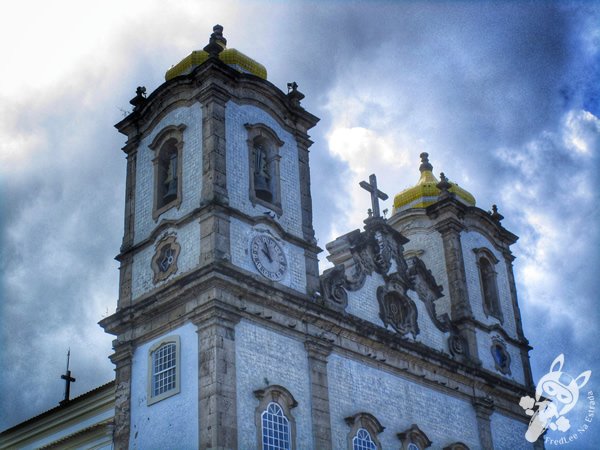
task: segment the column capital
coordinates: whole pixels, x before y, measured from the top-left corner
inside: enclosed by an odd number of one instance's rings
[[[218,306],[213,306],[200,312],[191,318],[192,323],[197,326],[199,332],[211,327],[218,326],[233,330],[237,324],[241,319],[241,315]]]
[[[305,341],[304,345],[309,357],[323,362],[327,362],[327,357],[331,354],[332,350],[332,345],[327,342],[324,342],[313,338]]]
[[[482,419],[489,420],[490,417],[494,410],[494,400],[489,396],[484,397],[475,397],[472,402],[476,413],[477,417]]]
[[[443,235],[453,233],[459,233],[465,229],[465,226],[456,218],[451,217],[443,220],[439,222],[435,225],[435,229]]]

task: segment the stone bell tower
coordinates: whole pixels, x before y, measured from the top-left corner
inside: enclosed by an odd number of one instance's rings
[[[120,289],[116,313],[101,321],[101,326],[116,337],[111,358],[116,367],[115,448],[238,448],[238,401],[236,392],[244,382],[235,366],[249,364],[236,342],[237,327],[252,335],[251,320],[269,321],[264,305],[268,304],[279,310],[284,302],[302,304],[319,288],[317,252],[312,221],[308,149],[311,144],[307,131],[319,121],[299,104],[303,97],[296,83],[290,83],[286,94],[268,81],[265,67],[235,49],[227,48],[222,26],[216,25],[205,49],[194,51],[166,72],[165,82],[150,94],[140,87],[131,102],[134,110],[115,127],[128,138],[123,150],[127,156],[127,171],[124,238],[120,252]]]

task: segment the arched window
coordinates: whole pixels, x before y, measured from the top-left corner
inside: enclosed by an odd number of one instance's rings
[[[277,137],[276,133],[264,124],[259,123],[257,124],[245,124],[248,134],[249,163],[250,199],[253,205],[258,204],[265,206],[274,211],[278,214],[282,214],[281,207],[280,180],[279,162],[280,158],[279,149],[284,143]]]
[[[497,275],[494,266],[499,262],[492,252],[485,248],[478,248],[473,250],[477,256],[477,264],[479,271],[483,309],[486,316],[491,316],[496,318],[502,322],[503,318],[497,284]]]
[[[431,446],[432,443],[424,432],[414,423],[410,428],[403,432],[397,434],[402,444],[402,450],[424,450]]]
[[[179,180],[178,177],[178,156],[177,141],[172,138],[164,143],[159,152],[158,159],[157,206],[161,207],[174,201],[177,197]]]
[[[356,434],[353,439],[352,444],[352,450],[377,450],[377,447],[370,434],[367,430],[363,428],[359,428]]]
[[[273,385],[263,389],[254,391],[255,396],[259,399],[259,404],[255,413],[255,417],[257,432],[258,449],[263,450],[295,450],[295,420],[290,411],[298,405],[291,393],[281,386]]]
[[[465,444],[461,442],[458,442],[451,444],[443,448],[443,450],[469,450],[469,447]]]
[[[161,214],[172,207],[179,207],[182,200],[182,163],[183,131],[186,126],[182,124],[178,126],[168,126],[160,132],[149,146],[155,152],[155,156],[153,160],[154,168],[154,200],[153,217],[156,221]]]
[[[148,389],[147,404],[150,405],[180,392],[179,359],[180,352],[179,347],[179,336],[170,336],[163,339],[151,347],[149,352],[148,371]]]
[[[291,441],[289,421],[283,412],[282,408],[277,403],[271,402],[268,405],[266,410],[261,414],[262,432],[262,442],[264,450],[289,450]]]
[[[365,412],[361,412],[345,418],[346,423],[351,427],[348,437],[348,448],[351,450],[381,450],[381,445],[377,437],[378,434],[382,432],[384,428],[374,416]]]

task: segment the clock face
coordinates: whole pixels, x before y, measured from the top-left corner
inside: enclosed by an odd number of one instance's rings
[[[262,234],[254,237],[251,242],[251,258],[257,269],[262,275],[271,280],[277,281],[282,279],[287,268],[287,261],[282,249],[276,241],[271,237],[267,235]]]

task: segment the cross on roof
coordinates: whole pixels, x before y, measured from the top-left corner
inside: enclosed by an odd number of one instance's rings
[[[388,200],[388,195],[377,189],[377,182],[375,174],[371,174],[369,177],[369,184],[365,181],[361,181],[359,184],[362,188],[368,191],[371,195],[372,211],[373,217],[380,217],[379,199],[384,200]]]
[[[62,405],[69,402],[70,400],[70,383],[76,381],[75,377],[71,377],[71,372],[69,369],[70,353],[70,349],[68,350],[67,361],[67,369],[65,374],[61,375],[61,379],[65,379],[65,395],[63,400],[58,403]]]

